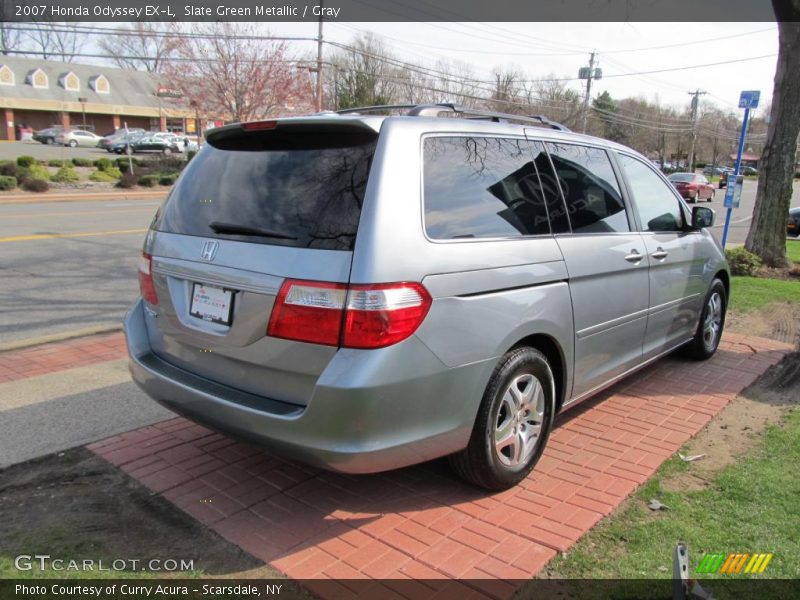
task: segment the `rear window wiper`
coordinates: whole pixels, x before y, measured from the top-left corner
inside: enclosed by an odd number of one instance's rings
[[[250,236],[267,237],[279,239],[294,240],[299,239],[295,236],[264,228],[214,221],[209,223],[209,227],[216,233],[221,234],[229,234]]]

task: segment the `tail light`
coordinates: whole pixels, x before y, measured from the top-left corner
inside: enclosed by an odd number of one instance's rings
[[[268,325],[267,334],[275,337],[335,346],[339,344],[347,287],[341,284],[292,280],[286,280],[282,286],[276,299]]]
[[[142,298],[151,304],[158,305],[158,299],[155,288],[151,270],[152,262],[152,256],[143,252],[139,260],[139,264],[138,273],[140,290]]]
[[[346,286],[342,284],[292,280],[287,280],[283,285],[276,299],[267,330],[267,335],[293,340],[363,349],[384,347],[400,342],[413,334],[425,318],[432,302],[431,297],[422,285],[417,283],[400,283]]]

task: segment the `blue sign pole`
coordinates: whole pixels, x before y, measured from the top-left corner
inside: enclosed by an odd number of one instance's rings
[[[726,182],[726,186],[735,186],[740,169],[750,109],[758,107],[760,92],[756,91],[743,91],[740,96],[739,107],[745,109],[740,136],[736,161],[733,176],[728,175]],[[725,203],[727,207],[726,217],[723,232],[721,243],[723,250],[725,247],[729,229],[732,211],[732,202],[728,202],[727,196],[733,196],[727,193]]]

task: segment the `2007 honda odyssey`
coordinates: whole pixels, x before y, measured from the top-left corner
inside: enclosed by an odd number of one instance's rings
[[[714,212],[702,206],[691,211],[652,163],[627,147],[571,132],[541,117],[521,118],[443,105],[403,107],[404,115],[379,116],[374,108],[225,126],[212,131],[158,212],[147,235],[139,268],[141,297],[124,320],[133,378],[149,395],[176,412],[221,431],[262,443],[288,456],[345,473],[377,472],[449,455],[456,472],[475,484],[496,490],[513,485],[526,476],[541,455],[556,413],[675,349],[702,360],[716,352],[724,322],[730,277],[723,253],[709,232]]]

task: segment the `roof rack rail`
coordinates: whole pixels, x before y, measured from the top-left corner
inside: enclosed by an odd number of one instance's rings
[[[414,109],[418,105],[414,104],[394,104],[392,105],[376,105],[360,107],[355,107],[334,111],[338,114],[358,114],[376,112],[386,112],[392,110]]]
[[[337,111],[338,114],[349,114],[371,112],[385,112],[391,110],[408,110],[407,116],[413,116],[434,117],[445,112],[458,116],[463,116],[469,118],[489,119],[495,122],[512,121],[541,125],[561,131],[570,132],[566,126],[540,115],[517,115],[506,113],[469,108],[450,103],[438,103],[436,104],[421,104],[417,105],[411,104],[381,105],[353,108]]]

